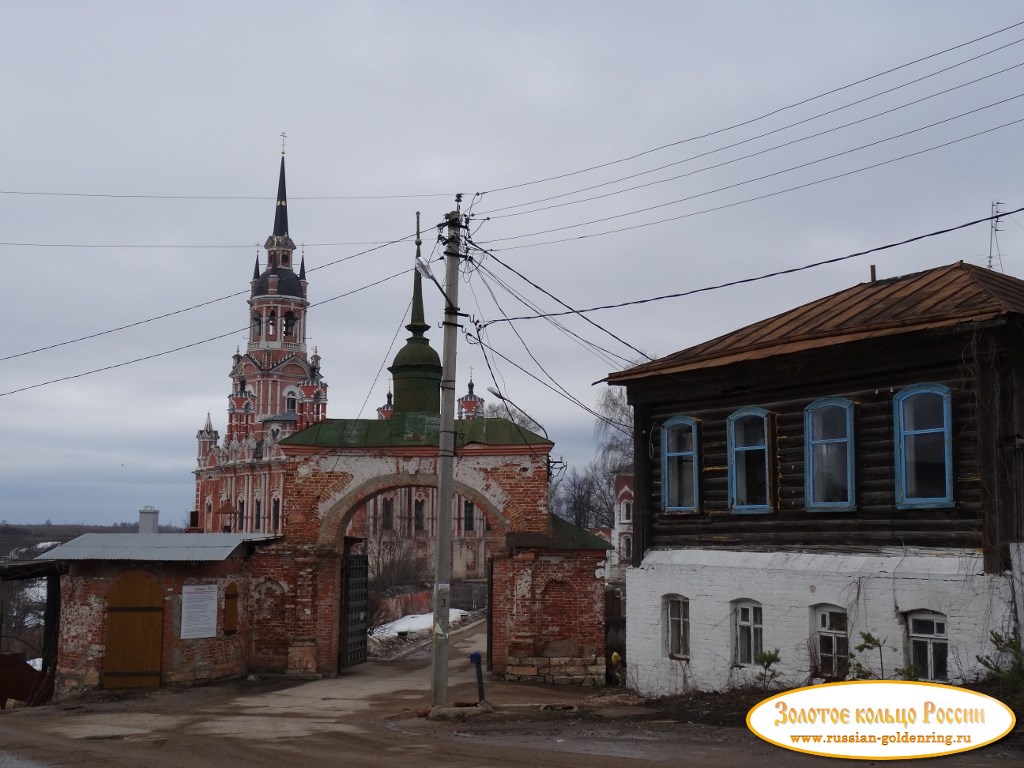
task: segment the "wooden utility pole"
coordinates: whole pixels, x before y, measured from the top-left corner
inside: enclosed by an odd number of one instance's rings
[[[461,213],[458,205],[462,197],[458,194],[456,211],[446,214],[448,233],[445,249],[446,266],[444,319],[440,415],[438,486],[438,506],[436,540],[436,571],[433,606],[432,706],[443,706],[446,702],[448,678],[449,622],[452,545],[452,520],[454,504],[455,414],[455,380],[458,321],[458,293],[459,259],[461,255]]]

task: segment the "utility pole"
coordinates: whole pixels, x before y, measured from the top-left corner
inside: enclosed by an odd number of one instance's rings
[[[992,217],[990,225],[990,240],[987,267],[990,271],[993,267],[993,244],[998,249],[997,233],[1003,230],[997,229],[1000,222],[1000,214],[999,207],[1002,203],[994,200],[991,205],[991,215]]]
[[[454,502],[455,414],[455,387],[456,349],[458,326],[458,291],[459,261],[461,254],[461,195],[456,195],[456,210],[445,215],[448,231],[445,248],[446,270],[444,294],[446,298],[444,317],[439,446],[436,570],[433,606],[432,706],[443,706],[446,702],[448,680],[449,620],[452,543],[452,521]]]

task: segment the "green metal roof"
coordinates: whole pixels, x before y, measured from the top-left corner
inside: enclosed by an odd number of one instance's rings
[[[542,548],[560,550],[609,550],[613,548],[611,544],[598,536],[550,513],[548,519],[548,532],[533,532],[511,533],[506,536],[506,545],[513,548]]]
[[[418,413],[396,413],[388,420],[354,419],[326,419],[282,440],[280,445],[309,446],[325,448],[354,447],[359,448],[425,446],[438,446],[440,423],[440,415]],[[456,421],[456,447],[472,444],[517,446],[554,444],[549,440],[504,418],[478,418]]]

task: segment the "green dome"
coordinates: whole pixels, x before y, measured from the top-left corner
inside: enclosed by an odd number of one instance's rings
[[[412,333],[404,346],[397,354],[390,369],[394,383],[394,414],[407,413],[421,413],[438,414],[440,410],[440,387],[442,368],[439,355],[430,345],[423,333],[430,327],[424,321],[420,272],[415,272],[411,323],[405,327]]]

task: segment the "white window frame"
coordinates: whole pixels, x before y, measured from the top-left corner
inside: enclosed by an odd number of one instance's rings
[[[947,630],[947,617],[941,613],[929,611],[916,611],[908,614],[906,619],[907,639],[907,665],[914,668],[920,679],[937,682],[947,682],[949,678],[948,670],[949,654],[949,642]],[[936,660],[940,645],[943,672],[942,676],[937,675]],[[925,650],[924,664],[918,664],[920,650]],[[927,630],[930,623],[931,631]]]
[[[813,614],[816,647],[817,651],[817,674],[827,680],[844,680],[849,671],[849,620],[847,611],[843,608],[833,605],[820,605],[815,607]],[[822,647],[823,638],[828,638],[832,648],[831,653],[826,654]],[[836,615],[842,615],[842,626],[837,626]],[[826,668],[825,658],[831,658],[830,667]]]
[[[753,666],[755,657],[763,651],[763,607],[759,602],[751,600],[739,600],[733,602],[733,625],[734,665],[742,667]]]
[[[688,660],[690,656],[690,631],[689,602],[686,597],[676,594],[662,596],[663,626],[663,652],[666,657],[676,660]]]

